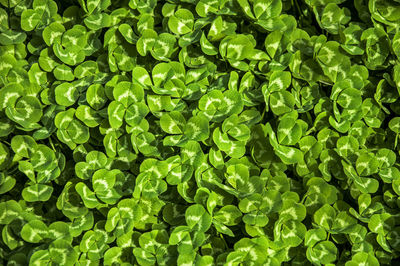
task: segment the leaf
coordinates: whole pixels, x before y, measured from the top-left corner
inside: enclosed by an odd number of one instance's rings
[[[74,104],[77,99],[79,95],[77,90],[75,86],[74,86],[70,83],[62,83],[62,84],[58,86],[55,88],[56,100],[57,103],[64,106],[70,106]]]
[[[186,124],[184,130],[184,134],[186,135],[193,140],[200,141],[207,139],[209,136],[209,124],[207,119],[203,116],[195,116],[191,118],[190,118]]]
[[[64,265],[74,265],[74,264],[78,259],[78,253],[72,246],[68,241],[61,239],[57,239],[51,243],[49,247],[49,252],[52,259],[57,263]]]
[[[335,212],[334,208],[327,204],[326,204],[323,206],[314,213],[314,222],[321,226],[326,230],[329,231],[331,228],[334,221],[336,214],[336,210]]]
[[[47,201],[50,197],[53,191],[53,188],[49,186],[42,184],[36,184],[27,187],[23,189],[22,194],[23,198],[27,201],[30,202],[43,201]]]
[[[31,257],[30,260],[30,264],[42,264],[46,263],[46,264],[50,263],[51,259],[50,254],[47,250],[38,250],[40,251],[36,251]]]
[[[378,170],[378,162],[375,157],[375,156],[369,153],[362,153],[358,158],[356,162],[356,169],[359,175],[362,176],[367,176],[376,173]]]
[[[74,80],[75,77],[74,76],[71,68],[65,65],[60,65],[56,67],[53,72],[54,76],[59,80],[71,81]]]
[[[194,19],[193,15],[189,10],[185,9],[180,9],[175,12],[175,14],[168,19],[168,26],[173,33],[182,35],[188,33],[193,29]]]
[[[392,119],[389,122],[389,127],[391,130],[397,134],[399,134],[400,132],[400,117],[396,117]]]
[[[53,49],[54,53],[58,59],[59,59],[64,63],[73,66],[82,63],[85,59],[85,54],[83,50],[78,45],[74,44],[69,46],[69,44],[67,43],[68,46],[64,47],[58,43],[54,43],[56,44],[53,44]]]
[[[38,220],[33,220],[28,223],[24,225],[21,231],[21,237],[26,241],[32,243],[38,243],[48,237],[48,228],[42,221]]]
[[[278,130],[277,134],[278,140],[281,145],[295,145],[300,139],[302,135],[302,128],[300,124],[295,122],[297,121],[296,120],[288,117],[287,119],[282,119],[279,124],[278,126]]]
[[[136,42],[138,38],[133,31],[130,25],[126,24],[121,24],[118,28],[118,29],[126,40],[130,43],[132,44]]]
[[[373,266],[379,265],[379,262],[375,256],[371,254],[364,252],[357,252],[352,258],[352,260],[347,262],[346,265],[346,266],[350,266],[357,265],[360,263],[366,263],[370,265],[375,265]]]
[[[307,250],[307,257],[312,261],[319,262],[325,264],[331,263],[335,261],[337,257],[337,252],[338,252],[336,247],[332,242],[328,241],[321,241],[313,247],[309,247]]]
[[[254,13],[257,19],[261,19],[263,20],[278,16],[281,12],[282,8],[282,2],[278,0],[266,0],[268,1],[262,0],[257,0],[256,2],[255,0],[253,7]]]
[[[337,102],[341,107],[351,109],[356,109],[360,107],[362,102],[362,99],[359,91],[355,89],[345,89],[340,93],[338,97]]]
[[[190,229],[194,231],[204,232],[208,230],[211,225],[212,219],[211,217],[201,205],[196,204],[191,206],[186,210],[185,215],[186,222]]]
[[[21,20],[21,28],[26,31],[31,31],[36,28],[36,27],[41,20],[41,16],[39,12],[35,12],[37,11],[31,9],[27,9],[22,13]]]
[[[111,18],[108,14],[104,13],[98,13],[96,14],[92,14],[84,19],[84,22],[87,27],[92,30],[98,30],[107,27],[109,27],[111,23]]]
[[[0,34],[0,43],[3,45],[10,45],[23,43],[26,39],[27,37],[26,33],[22,32],[19,32],[8,29],[9,30],[5,30],[1,33]]]
[[[76,147],[76,144],[82,144],[87,142],[90,136],[88,128],[80,123],[78,120],[74,120],[74,117],[76,109],[71,108],[66,111],[61,112],[56,115],[55,120],[55,125],[58,129],[57,132],[57,136],[61,141],[69,146],[69,147],[74,148]]]
[[[355,137],[351,136],[342,136],[344,137],[340,137],[337,141],[337,148],[339,155],[346,158],[355,153],[359,148],[359,143]]]
[[[305,245],[309,247],[312,247],[317,243],[325,239],[326,239],[326,232],[323,228],[320,228],[316,229],[312,229],[307,231],[305,235]]]
[[[80,251],[83,252],[87,253],[89,259],[94,260],[101,258],[103,254],[107,248],[108,247],[106,243],[108,237],[104,231],[98,230],[94,231],[90,230],[85,233],[80,243]]]
[[[160,124],[162,129],[166,132],[170,134],[181,134],[183,133],[183,129],[186,123],[185,119],[181,113],[174,111],[176,112],[167,113],[163,115],[160,119]]]
[[[122,249],[119,247],[112,247],[105,252],[104,257],[105,264],[111,264],[115,263],[117,264],[122,263],[122,261],[120,257],[122,256]]]
[[[295,103],[294,100],[293,96],[287,91],[276,91],[278,92],[273,92],[269,97],[269,105],[273,113],[277,115],[281,115],[288,112],[292,111],[293,108]]]
[[[237,207],[232,205],[228,205],[223,207],[217,212],[213,215],[213,218],[226,225],[231,226],[238,224],[242,215],[240,211]]]
[[[33,138],[28,135],[22,136],[24,135],[18,135],[14,137],[13,137],[11,141],[11,147],[16,154],[22,157],[31,158],[36,151],[37,147],[37,143],[36,142]]]
[[[15,185],[16,183],[16,179],[10,176],[7,176],[3,178],[0,178],[0,194],[4,194],[11,190]]]
[[[385,235],[392,230],[392,227],[394,227],[394,219],[390,214],[386,213],[381,213],[383,214],[376,214],[372,215],[370,220],[368,223],[368,227],[372,232],[380,234]]]
[[[0,217],[0,224],[8,224],[10,223],[20,215],[19,213],[23,210],[22,209],[21,207],[16,201],[12,200],[8,200],[10,201],[5,201],[0,203],[0,209],[2,214]]]
[[[295,148],[283,146],[280,145],[276,147],[275,152],[282,161],[283,162],[286,164],[292,164],[301,162],[303,159],[303,155],[301,151]]]
[[[80,182],[81,183],[76,184],[75,188],[77,192],[81,197],[84,204],[87,208],[95,208],[100,204],[97,199],[94,192],[91,191],[84,183]]]

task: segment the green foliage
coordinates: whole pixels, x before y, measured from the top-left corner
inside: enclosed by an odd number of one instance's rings
[[[400,146],[400,0],[123,0],[0,0],[0,265],[228,265],[397,265],[400,258],[400,164],[397,160]]]

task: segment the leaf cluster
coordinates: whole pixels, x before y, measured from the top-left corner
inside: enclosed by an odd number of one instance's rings
[[[233,265],[396,265],[400,258],[400,163],[397,159],[400,149],[400,0],[394,0],[105,0],[0,0],[0,265]]]

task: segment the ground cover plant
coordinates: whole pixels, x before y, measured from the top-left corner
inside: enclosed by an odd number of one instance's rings
[[[346,265],[396,265],[400,258],[400,166],[399,161],[400,111],[400,0],[120,0],[0,0],[0,265]]]

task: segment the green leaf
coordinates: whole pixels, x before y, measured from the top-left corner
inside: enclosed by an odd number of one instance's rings
[[[169,28],[173,33],[182,35],[191,32],[193,28],[194,22],[194,18],[192,13],[187,9],[178,9],[168,20],[168,26]]]
[[[12,221],[20,216],[20,213],[22,210],[21,206],[15,201],[13,200],[8,200],[10,201],[5,201],[0,203],[0,208],[1,212],[0,219],[0,224],[4,224],[3,225],[11,223]]]
[[[13,137],[11,141],[11,148],[13,149],[14,153],[22,157],[29,158],[33,156],[36,151],[37,147],[37,143],[36,142],[33,138],[28,135],[18,135],[14,137]]]
[[[207,139],[209,136],[209,123],[207,119],[203,116],[194,116],[188,120],[185,126],[184,130],[184,134],[193,140],[200,141]]]
[[[24,225],[21,231],[21,237],[26,241],[30,243],[38,243],[42,241],[47,238],[49,233],[48,231],[48,227],[42,221],[38,220],[33,220]]]
[[[298,124],[295,119],[289,117],[281,120],[278,126],[278,130],[277,134],[278,140],[281,145],[294,145],[299,141],[303,134],[302,129],[302,128],[299,122]]]
[[[223,207],[218,211],[214,213],[213,218],[224,224],[224,225],[231,226],[238,224],[241,220],[242,213],[240,211],[236,206],[230,205],[228,205]]]
[[[323,228],[320,228],[316,229],[311,229],[306,232],[305,237],[304,244],[309,247],[312,247],[317,243],[324,240],[324,238],[325,240],[327,235],[325,230]]]
[[[346,262],[346,266],[353,266],[358,265],[363,263],[369,265],[373,266],[377,266],[380,265],[378,259],[372,254],[365,252],[362,251],[355,254],[354,255],[351,260],[351,261]]]
[[[322,241],[318,243],[313,247],[309,247],[307,250],[307,258],[311,261],[315,262],[316,263],[318,262],[324,264],[332,263],[337,260],[337,255],[338,251],[336,246],[330,241]]]
[[[80,243],[80,251],[83,252],[87,253],[88,258],[92,260],[97,260],[102,257],[103,257],[103,254],[108,247],[109,246],[105,243],[108,239],[107,235],[104,231],[100,230],[96,230],[94,231],[90,230],[85,233]]]
[[[160,125],[163,130],[167,133],[172,134],[181,134],[183,133],[183,129],[186,123],[186,121],[182,114],[180,112],[174,111],[175,112],[165,113],[160,119]]]
[[[378,170],[379,165],[377,160],[373,154],[369,153],[363,153],[357,158],[356,165],[356,169],[359,175],[362,176],[366,176],[371,175],[379,171]]]
[[[372,232],[384,235],[388,234],[392,229],[394,226],[395,221],[393,217],[389,214],[387,213],[383,213],[381,214],[376,214],[372,215],[370,220],[368,223],[368,227]]]
[[[204,208],[204,207],[198,204],[190,206],[186,211],[185,214],[186,223],[192,231],[196,231],[203,232],[207,231],[210,227],[212,222],[212,218],[211,217]]]
[[[336,214],[336,213],[335,209],[331,206],[327,204],[324,205],[314,213],[314,222],[328,231],[330,230],[334,221]]]
[[[57,104],[65,106],[69,106],[73,105],[78,98],[79,97],[79,93],[75,86],[73,84],[65,82],[61,84],[55,88],[56,100]]]
[[[271,18],[276,17],[281,13],[282,7],[282,2],[279,0],[258,0],[254,2],[253,7],[254,13],[256,18],[262,20],[270,19]]]
[[[41,20],[41,16],[40,12],[38,12],[32,9],[27,9],[22,13],[21,20],[21,28],[26,31],[31,31],[36,28],[36,27],[39,23]]]
[[[24,188],[22,192],[22,196],[26,201],[31,202],[42,201],[46,201],[50,198],[53,191],[53,187],[42,184],[36,184]]]
[[[78,258],[78,253],[72,246],[69,242],[63,239],[57,239],[50,244],[49,248],[49,252],[51,257],[54,262],[59,264],[62,265],[73,265],[77,262]]]
[[[295,104],[294,96],[287,91],[278,91],[270,94],[269,99],[269,105],[271,109],[272,112],[276,115],[281,115],[289,112],[292,111]]]
[[[61,43],[61,38],[64,32],[65,32],[65,28],[64,25],[58,22],[53,22],[44,29],[42,33],[43,39],[47,45],[47,46],[51,46],[54,43]]]

